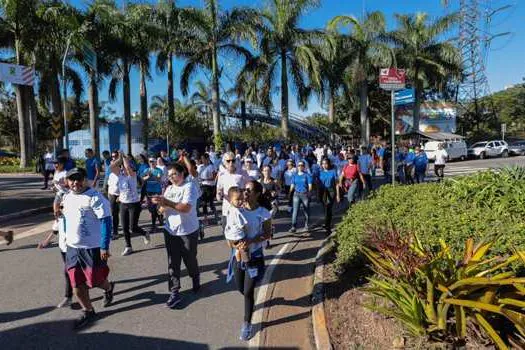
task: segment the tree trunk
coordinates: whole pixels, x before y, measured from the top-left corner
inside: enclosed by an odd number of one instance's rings
[[[221,133],[220,128],[220,104],[219,81],[219,77],[217,57],[217,51],[214,47],[212,57],[212,113],[213,125],[214,141],[217,143]]]
[[[168,56],[168,97],[168,119],[172,125],[175,123],[174,103],[174,99],[173,70],[172,55],[171,52]]]
[[[360,141],[361,145],[368,145],[369,141],[369,137],[367,140],[367,130],[368,108],[367,104],[368,96],[368,83],[366,79],[360,82],[359,92],[360,98]]]
[[[329,97],[329,105],[328,116],[330,127],[331,125],[332,127],[335,122],[335,92],[334,90],[330,88]]]
[[[100,145],[99,130],[98,107],[98,88],[96,78],[96,73],[90,68],[90,75],[89,94],[88,98],[89,110],[89,118],[91,138],[91,144],[93,148],[96,157],[100,159]]]
[[[244,99],[241,99],[241,126],[243,130],[246,129],[246,103]]]
[[[33,86],[26,86],[28,106],[29,110],[28,112],[29,120],[29,139],[30,151],[32,155],[36,154],[37,148],[37,112],[38,114],[36,103],[35,95]]]
[[[288,82],[287,69],[286,52],[283,50],[280,57],[281,61],[281,121],[282,135],[285,140],[289,140],[289,134],[288,117],[289,119],[288,110]]]
[[[415,133],[419,132],[419,123],[421,100],[421,96],[420,96],[422,89],[420,83],[419,84],[418,73],[419,69],[417,67],[415,70],[414,92],[415,99],[413,117],[413,132],[416,132]]]
[[[63,124],[62,119],[63,121],[62,103],[60,89],[60,84],[58,72],[53,72],[52,81],[51,92],[50,90],[51,98],[51,112],[53,116],[58,116],[60,119],[62,128],[63,130]],[[63,141],[63,137],[59,137],[57,140],[57,146],[59,150],[64,148]]]
[[[132,155],[132,146],[131,123],[130,100],[130,83],[129,72],[130,68],[126,60],[124,60],[123,65],[124,69],[123,84],[123,99],[124,107],[125,129],[126,133],[127,153]]]
[[[14,85],[15,89],[17,105],[17,109],[19,129],[20,149],[20,167],[23,168],[27,167],[30,163],[30,158],[29,149],[27,143],[27,133],[28,125],[25,110],[25,103],[26,105],[24,86],[20,85]]]
[[[141,63],[140,88],[140,105],[142,125],[142,138],[144,150],[148,153],[149,122],[148,119],[148,107],[147,96],[146,77],[144,72],[146,68]]]

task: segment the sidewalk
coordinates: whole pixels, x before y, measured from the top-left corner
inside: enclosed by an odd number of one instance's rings
[[[0,174],[0,222],[4,221],[1,217],[12,214],[21,213],[27,210],[31,209],[48,208],[51,212],[52,200],[55,194],[50,190],[42,190],[43,182],[42,176],[38,174],[27,174],[23,175],[17,174]]]

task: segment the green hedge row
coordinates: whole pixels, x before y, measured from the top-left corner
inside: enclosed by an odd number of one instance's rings
[[[494,254],[509,253],[513,247],[525,249],[525,168],[513,167],[496,172],[492,171],[481,172],[474,175],[448,180],[440,184],[432,183],[410,186],[383,186],[368,200],[359,203],[351,208],[337,229],[336,240],[338,247],[336,264],[341,268],[358,258],[358,247],[366,242],[368,232],[377,228],[384,229],[393,226],[403,234],[416,234],[423,243],[438,248],[441,238],[451,246],[454,252],[459,258],[467,238],[472,237],[477,239],[491,235],[500,236],[493,250]]]

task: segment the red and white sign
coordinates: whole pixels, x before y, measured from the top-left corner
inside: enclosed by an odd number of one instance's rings
[[[389,90],[399,90],[405,88],[406,78],[406,73],[404,69],[390,68],[381,68],[379,76],[379,84],[382,89]]]

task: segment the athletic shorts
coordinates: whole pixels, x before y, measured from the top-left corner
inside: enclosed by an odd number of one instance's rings
[[[101,259],[100,254],[100,248],[75,248],[68,246],[66,253],[66,267],[72,287],[80,286],[84,284],[91,288],[96,287],[103,283],[107,278],[109,274],[109,269],[106,262]]]

